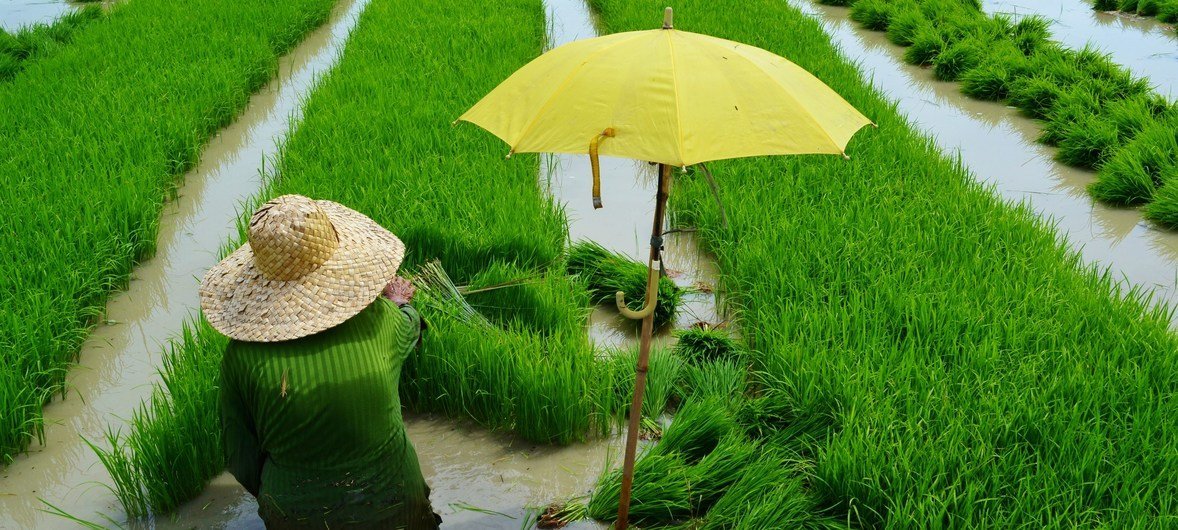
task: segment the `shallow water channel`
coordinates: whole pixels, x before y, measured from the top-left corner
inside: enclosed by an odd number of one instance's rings
[[[1139,210],[1104,206],[1090,198],[1085,187],[1096,178],[1094,173],[1057,163],[1052,159],[1055,149],[1035,142],[1041,130],[1038,123],[1021,115],[1017,109],[1002,104],[971,99],[960,93],[958,84],[934,80],[930,70],[905,63],[902,58],[903,48],[891,44],[884,33],[865,30],[849,20],[849,9],[822,5],[810,0],[789,0],[791,5],[822,21],[829,35],[846,56],[857,63],[863,76],[892,101],[914,126],[931,137],[948,156],[958,156],[973,175],[1010,202],[1025,202],[1043,217],[1054,222],[1060,235],[1089,263],[1111,270],[1112,276],[1126,286],[1136,286],[1152,291],[1156,299],[1178,308],[1178,232],[1161,230],[1144,221]],[[1178,327],[1177,313],[1173,324]]]
[[[1178,37],[1173,26],[1162,23],[1151,17],[1141,17],[1127,13],[1099,11],[1092,9],[1091,0],[983,0],[983,9],[990,14],[1007,14],[1015,17],[1038,15],[1050,21],[1053,39],[1073,49],[1082,49],[1087,44],[1109,55],[1113,61],[1129,69],[1135,76],[1150,79],[1159,93],[1174,99],[1178,94]]]
[[[0,0],[0,29],[13,33],[23,27],[36,24],[51,24],[56,20],[67,13],[86,5],[88,3],[62,0]]]

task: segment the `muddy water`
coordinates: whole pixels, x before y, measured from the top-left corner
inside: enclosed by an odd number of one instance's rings
[[[10,32],[14,32],[25,26],[36,24],[50,24],[63,15],[87,4],[84,3],[59,0],[0,0],[0,29]]]
[[[1039,15],[1050,21],[1053,39],[1075,49],[1090,45],[1110,55],[1113,61],[1126,67],[1138,77],[1149,79],[1161,94],[1178,97],[1178,42],[1173,27],[1159,22],[1155,19],[1126,14],[1110,13],[1093,10],[1091,0],[983,0],[983,9],[990,14],[1004,13],[1016,16]]]
[[[111,494],[98,484],[108,484],[110,479],[82,438],[101,443],[106,428],[123,429],[135,408],[150,395],[165,342],[179,332],[183,321],[198,308],[197,284],[206,269],[218,260],[219,248],[235,233],[239,207],[262,188],[260,172],[265,159],[274,155],[304,97],[321,74],[332,66],[364,0],[346,0],[338,6],[329,23],[313,33],[279,63],[279,76],[252,97],[243,115],[208,143],[198,166],[186,175],[178,199],[168,204],[161,219],[156,255],[136,268],[128,289],[114,296],[107,305],[106,323],[95,330],[81,349],[80,363],[69,372],[70,396],[45,408],[47,445],[36,446],[0,473],[0,528],[47,528],[70,525],[41,512],[41,498],[85,519],[99,512],[120,513]]]
[[[544,159],[545,182],[551,194],[562,203],[569,219],[571,241],[591,240],[643,263],[648,259],[658,167],[635,160],[606,157],[601,158],[602,199],[603,209],[595,210],[591,202],[592,179],[588,157],[583,155],[551,155]],[[655,339],[655,345],[664,345],[672,341],[670,330],[686,328],[698,322],[717,323],[723,320],[718,310],[718,301],[712,290],[716,276],[714,261],[700,250],[692,233],[672,233],[665,238],[664,266],[675,283],[688,290],[673,325],[659,331]],[[597,36],[593,16],[583,0],[547,0],[550,46],[554,47],[583,38]],[[614,307],[597,307],[591,316],[590,337],[601,347],[631,346],[637,343],[638,326],[619,315]]]
[[[863,76],[894,102],[915,126],[933,138],[946,153],[958,156],[978,179],[991,186],[1000,196],[1013,202],[1025,201],[1043,217],[1053,221],[1070,246],[1080,252],[1086,262],[1110,269],[1114,277],[1126,285],[1152,290],[1156,298],[1178,308],[1178,233],[1159,230],[1144,221],[1137,210],[1109,208],[1091,200],[1084,187],[1094,179],[1094,174],[1053,162],[1054,149],[1035,143],[1041,128],[1014,109],[1000,104],[974,100],[961,95],[957,84],[935,81],[930,71],[903,63],[902,49],[889,43],[884,33],[865,31],[849,21],[847,9],[824,6],[803,0],[789,0],[792,5],[823,21],[829,34],[847,56],[858,63]]]

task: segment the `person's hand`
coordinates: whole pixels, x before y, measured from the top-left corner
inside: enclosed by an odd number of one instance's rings
[[[399,306],[406,305],[410,303],[416,291],[412,283],[408,280],[399,276],[393,278],[386,286],[383,292],[384,296]]]

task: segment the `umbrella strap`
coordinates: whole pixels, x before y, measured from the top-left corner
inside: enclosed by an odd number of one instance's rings
[[[601,199],[600,184],[600,167],[598,151],[600,141],[607,137],[611,138],[615,136],[615,132],[613,128],[606,128],[603,132],[596,136],[591,141],[589,149],[589,153],[592,171],[593,185],[592,191],[594,208],[599,209],[603,207]]]

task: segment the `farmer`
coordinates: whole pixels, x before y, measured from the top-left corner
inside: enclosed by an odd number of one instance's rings
[[[200,288],[201,306],[210,325],[231,339],[222,362],[221,413],[229,472],[258,500],[259,513],[268,528],[437,528],[440,520],[432,511],[416,454],[404,431],[397,386],[403,361],[420,340],[421,318],[409,303],[415,291],[406,280],[394,277],[405,251],[402,241],[366,216],[333,202],[288,194],[269,201],[253,214],[248,229],[248,242],[207,273]]]

